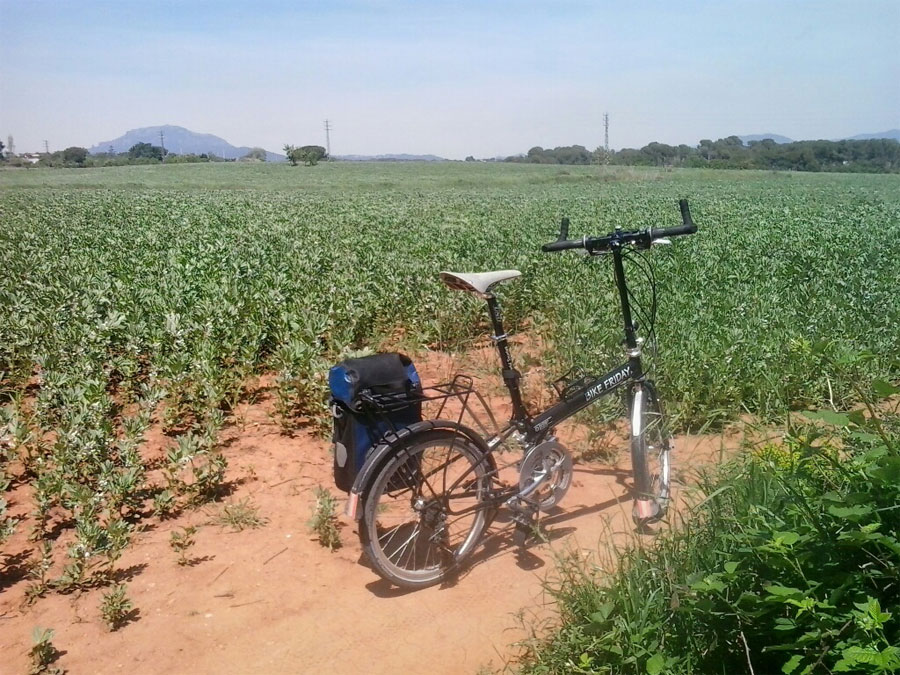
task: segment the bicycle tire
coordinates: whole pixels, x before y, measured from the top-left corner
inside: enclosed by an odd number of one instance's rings
[[[634,479],[634,496],[633,519],[639,528],[661,520],[667,512],[670,496],[670,458],[671,446],[662,405],[652,384],[647,382],[637,386],[634,391],[631,410],[632,428],[631,450]]]
[[[387,581],[405,589],[419,589],[438,583],[456,573],[478,544],[487,522],[486,509],[478,506],[485,499],[491,483],[490,468],[481,449],[464,436],[451,430],[431,430],[416,435],[396,451],[376,473],[365,495],[359,533],[363,550],[376,573]],[[472,510],[462,515],[454,515],[465,507]]]

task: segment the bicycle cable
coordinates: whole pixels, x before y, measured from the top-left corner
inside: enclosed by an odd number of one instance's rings
[[[641,301],[631,289],[627,289],[628,296],[635,314],[641,323],[647,326],[646,339],[646,345],[655,359],[656,355],[655,325],[657,316],[657,296],[656,287],[657,283],[653,266],[651,262],[645,258],[643,253],[634,249],[625,252],[623,257],[630,262],[633,262],[635,267],[640,270],[650,289],[650,302],[649,313]]]

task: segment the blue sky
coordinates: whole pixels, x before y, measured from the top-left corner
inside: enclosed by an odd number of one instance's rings
[[[833,138],[900,127],[900,0],[815,1],[617,2],[466,2],[308,2],[0,0],[0,140],[12,133],[18,152],[75,145],[87,147],[138,127],[169,123],[221,136],[235,145],[259,145],[278,152],[283,144],[324,143],[323,120],[333,121],[332,149],[335,154],[432,153],[452,158],[497,156],[525,152],[529,147],[580,144],[593,148],[603,143],[602,114],[609,111],[611,147],[638,147],[653,140],[694,145],[702,138],[773,131],[793,138]]]

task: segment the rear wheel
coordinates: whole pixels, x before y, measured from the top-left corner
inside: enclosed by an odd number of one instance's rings
[[[475,547],[486,525],[486,510],[482,506],[490,486],[489,465],[481,449],[463,435],[445,430],[435,430],[419,434],[395,453],[379,470],[366,494],[359,532],[364,551],[376,572],[385,579],[404,588],[422,588],[437,583],[456,572]]]
[[[668,507],[670,495],[670,441],[661,404],[651,383],[636,384],[633,396],[631,415],[632,427],[631,447],[635,489],[633,515],[636,524],[641,527],[657,521],[664,517]]]

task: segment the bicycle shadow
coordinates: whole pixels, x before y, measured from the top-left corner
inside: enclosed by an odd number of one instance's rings
[[[452,588],[479,566],[504,555],[513,554],[516,558],[516,566],[525,571],[534,571],[546,566],[546,558],[533,551],[544,545],[564,538],[577,532],[579,528],[572,525],[560,526],[574,520],[608,511],[632,500],[631,472],[627,470],[589,467],[575,467],[575,472],[615,478],[614,484],[622,488],[621,493],[611,498],[594,504],[567,509],[558,506],[539,520],[540,537],[531,537],[523,547],[514,542],[515,524],[508,509],[502,509],[492,521],[473,554],[458,573],[439,584],[439,589]],[[383,579],[378,579],[365,585],[374,596],[382,598],[400,597],[416,591],[396,587]],[[362,554],[358,562],[365,567],[372,568]]]

